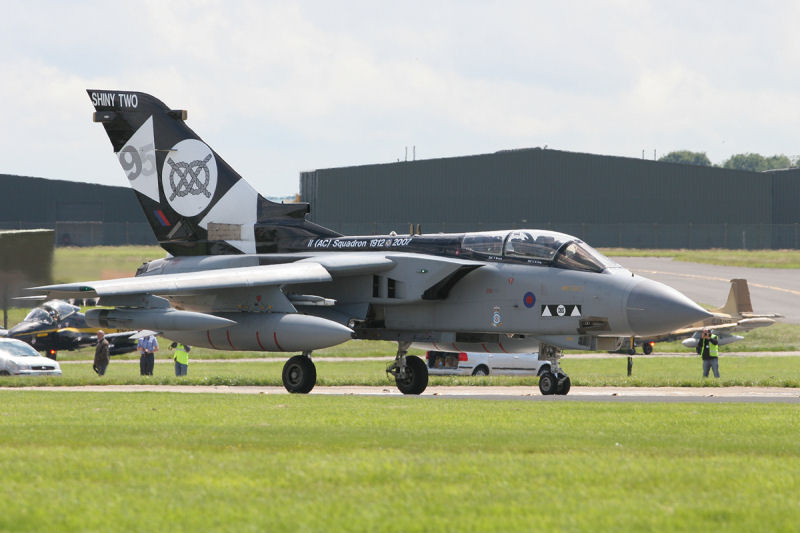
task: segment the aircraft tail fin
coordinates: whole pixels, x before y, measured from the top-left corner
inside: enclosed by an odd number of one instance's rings
[[[313,238],[339,236],[334,232],[305,220],[305,216],[310,210],[308,203],[286,204],[273,202],[260,195],[186,124],[187,112],[170,108],[148,93],[89,89],[88,94],[95,108],[94,121],[103,124],[119,161],[161,246],[174,256],[280,252],[287,242]]]
[[[732,316],[740,316],[744,313],[752,313],[753,311],[750,296],[749,287],[746,279],[731,279],[731,286],[727,301],[723,307],[717,310]]]

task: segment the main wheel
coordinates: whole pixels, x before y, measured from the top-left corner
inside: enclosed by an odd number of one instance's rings
[[[539,384],[540,391],[542,395],[552,395],[556,393],[557,387],[557,381],[555,377],[551,372],[547,371],[548,372],[544,372],[540,375]]]
[[[428,373],[426,364],[422,359],[416,356],[406,356],[406,375],[404,379],[396,375],[396,385],[403,394],[412,394],[416,395],[420,394],[426,389],[428,382]]]
[[[571,387],[571,381],[569,377],[565,375],[561,375],[557,382],[556,394],[561,395],[567,395]]]
[[[488,368],[483,365],[479,365],[473,372],[472,375],[475,376],[487,376],[489,373]]]
[[[650,355],[653,351],[653,347],[649,342],[645,342],[642,346],[643,353],[646,355]]]
[[[290,358],[283,367],[282,378],[284,386],[290,393],[307,393],[311,391],[315,385],[316,381],[316,369],[314,363],[308,356],[302,355],[298,355]]]

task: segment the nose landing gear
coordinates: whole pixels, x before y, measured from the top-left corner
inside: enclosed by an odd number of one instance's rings
[[[560,348],[551,345],[541,344],[539,350],[539,358],[550,362],[550,370],[540,374],[539,385],[540,391],[542,395],[566,395],[569,391],[571,387],[571,382],[569,376],[565,373],[561,369],[558,363],[563,354]]]

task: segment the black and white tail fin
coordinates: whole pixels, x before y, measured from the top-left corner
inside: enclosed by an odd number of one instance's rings
[[[254,189],[215,152],[186,124],[187,111],[172,109],[148,93],[89,89],[88,94],[95,108],[94,121],[103,124],[119,161],[161,246],[173,255],[206,255],[279,252],[291,248],[293,243],[312,238],[336,236],[335,232],[306,221],[305,216],[309,211],[308,204],[280,204],[267,200]]]

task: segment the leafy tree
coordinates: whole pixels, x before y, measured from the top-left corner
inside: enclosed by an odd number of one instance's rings
[[[711,166],[711,163],[705,152],[694,152],[686,150],[679,151],[673,151],[658,159],[658,161],[701,166]]]
[[[779,154],[781,155],[776,155],[766,158],[768,169],[782,169],[789,168],[793,166],[791,161],[789,157],[783,154]]]
[[[784,154],[767,157],[754,153],[747,153],[745,154],[735,154],[723,163],[723,168],[753,171],[759,172],[774,169],[788,168],[792,166],[791,160]]]

